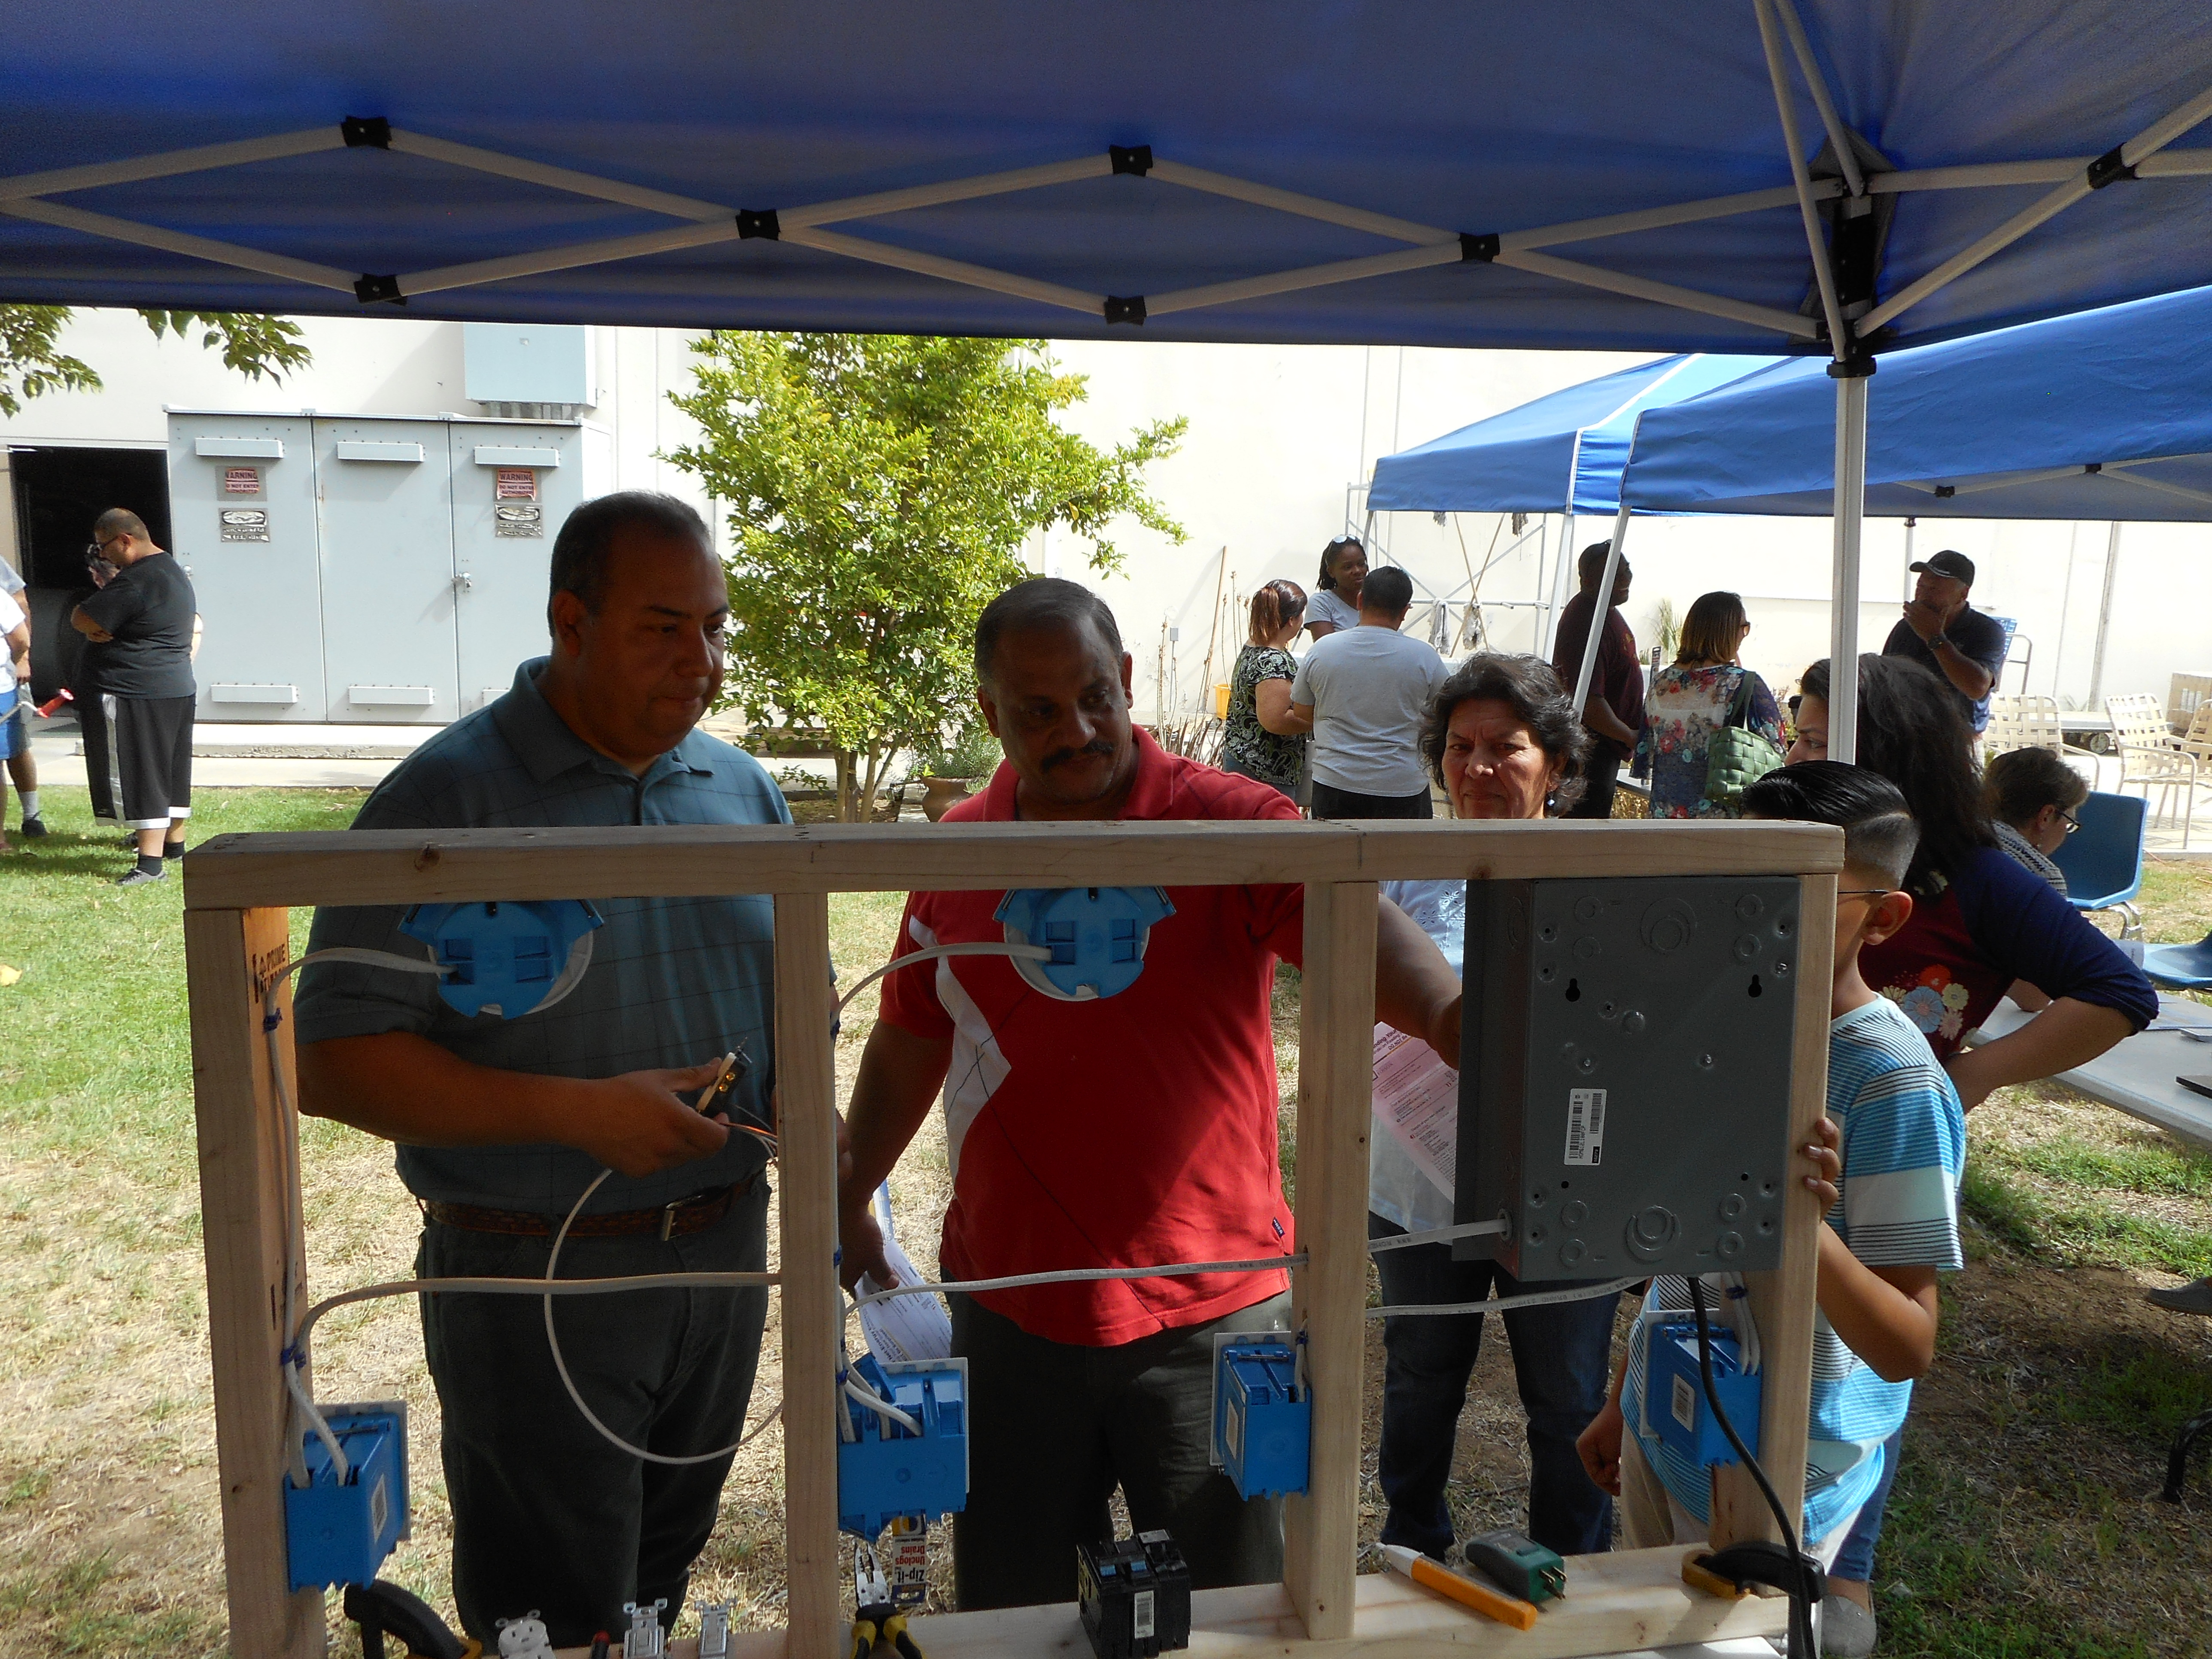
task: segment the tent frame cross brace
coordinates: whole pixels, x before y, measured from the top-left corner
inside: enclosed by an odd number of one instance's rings
[[[1792,0],[1753,0],[1793,181],[1789,195],[1800,207],[1824,328],[1817,331],[1835,356],[1828,371],[1837,382],[1827,758],[1856,760],[1859,663],[1859,618],[1869,380],[1876,367],[1870,346],[1889,322],[2088,195],[2117,182],[2156,177],[2198,176],[2212,150],[2160,155],[2179,137],[2212,116],[2210,88],[2103,155],[2071,163],[2064,172],[2045,172],[2045,162],[1865,174],[1858,155],[1873,152],[1841,122]],[[1835,252],[1822,228],[1818,204],[1844,198],[1844,212],[1869,210],[1871,196],[1899,188],[1904,179],[1939,179],[1917,187],[1948,188],[2000,182],[2052,182],[2054,190],[1879,304],[1840,293]],[[1813,179],[1799,136],[1795,97],[1783,51],[1784,36],[1820,116],[1841,179]],[[1595,604],[1573,693],[1573,708],[1586,710],[1604,630]],[[1631,515],[1625,500],[1619,507],[1597,596],[1613,592]],[[2177,488],[2130,478],[2150,488]]]
[[[1028,885],[1304,884],[1304,903],[1293,1318],[1309,1335],[1314,1419],[1310,1492],[1285,1502],[1284,1582],[1194,1596],[1198,1645],[1218,1659],[1343,1659],[1385,1650],[1401,1659],[1554,1659],[1780,1631],[1785,1603],[1714,1598],[1682,1583],[1680,1549],[1623,1552],[1571,1563],[1576,1589],[1526,1632],[1492,1624],[1393,1577],[1357,1572],[1377,881],[1723,875],[1794,878],[1807,919],[1832,911],[1843,837],[1823,825],[1762,823],[1571,824],[1520,822],[1357,824],[1185,823],[945,825],[924,834],[884,826],[692,826],[280,834],[216,836],[185,860],[185,933],[231,1650],[241,1659],[313,1659],[325,1650],[325,1596],[288,1589],[282,1488],[290,1446],[281,1309],[307,1303],[296,1122],[270,1066],[295,1067],[287,962],[291,907],[763,892],[774,896],[784,1475],[788,1629],[738,1637],[742,1659],[827,1659],[849,1651],[837,1515],[835,1388],[843,1318],[833,1268],[837,1235],[830,893],[994,890]],[[1765,1352],[1759,1457],[1784,1505],[1799,1507],[1804,1481],[1820,1217],[1812,1194],[1793,1182],[1783,1218],[1781,1265],[1747,1277]],[[1778,1148],[1802,1146],[1825,1105],[1831,930],[1808,925],[1799,936],[1790,1084],[1774,1124]],[[1079,1645],[1075,1608],[1064,1605],[917,1619],[915,1637],[935,1659],[1006,1659]],[[1770,1538],[1773,1523],[1747,1470],[1716,1472],[1715,1539]],[[280,1018],[275,1046],[264,1041],[264,1000],[273,983]]]

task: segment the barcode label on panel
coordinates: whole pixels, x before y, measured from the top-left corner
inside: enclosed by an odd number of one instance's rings
[[[1672,1380],[1671,1413],[1684,1430],[1695,1432],[1697,1394],[1686,1377],[1678,1374]]]
[[[1133,1598],[1132,1639],[1141,1641],[1157,1635],[1155,1607],[1157,1592],[1149,1589],[1136,1593]]]
[[[1596,1166],[1601,1163],[1605,1124],[1607,1090],[1577,1089],[1570,1091],[1567,1131],[1564,1162],[1569,1165]]]

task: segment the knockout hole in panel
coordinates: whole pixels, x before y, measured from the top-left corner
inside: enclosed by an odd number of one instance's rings
[[[1757,999],[1764,994],[1764,988],[1759,976],[1754,974],[1749,983],[1747,994],[1750,998]]]
[[[1565,993],[1565,1000],[1571,1002],[1579,1001],[1582,996],[1577,980],[1571,979]]]

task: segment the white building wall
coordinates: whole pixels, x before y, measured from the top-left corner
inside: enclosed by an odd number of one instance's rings
[[[1088,378],[1090,396],[1069,423],[1102,446],[1161,416],[1190,418],[1182,453],[1152,470],[1152,489],[1189,532],[1182,547],[1131,523],[1118,526],[1122,568],[1099,581],[1135,658],[1139,713],[1152,714],[1164,629],[1175,628],[1169,708],[1200,707],[1216,593],[1224,595],[1211,678],[1225,680],[1243,629],[1226,602],[1279,575],[1312,588],[1320,547],[1346,527],[1347,489],[1364,480],[1377,458],[1638,359],[1613,354],[1482,352],[1389,348],[1188,345],[1121,341],[1057,343],[1060,362]],[[393,414],[478,413],[465,392],[460,325],[381,317],[302,320],[314,364],[282,384],[246,381],[193,340],[155,340],[134,313],[81,312],[63,344],[100,371],[104,391],[33,398],[0,431],[9,445],[85,444],[161,448],[167,406]],[[1682,519],[1638,520],[1628,546],[1637,580],[1628,618],[1648,646],[1662,597],[1680,615],[1701,591],[1729,586],[1743,593],[1754,621],[1746,659],[1781,686],[1826,650],[1830,531],[1826,520]],[[1976,603],[2017,617],[2034,648],[2027,689],[2078,702],[2088,699],[2107,526],[1953,521],[1919,527],[1918,551],[1957,546],[1981,566]],[[2172,672],[2212,668],[2212,526],[2131,526],[2124,532],[2101,691],[2166,693]],[[664,489],[708,509],[702,489],[661,457],[696,434],[667,398],[690,385],[690,337],[675,331],[595,330],[599,401],[583,417],[605,431],[612,487]],[[1464,593],[1469,572],[1509,540],[1495,514],[1462,514],[1439,526],[1424,514],[1395,514],[1377,520],[1372,542],[1417,576],[1417,595]],[[1901,523],[1868,521],[1861,628],[1869,649],[1878,649],[1909,584]],[[1541,596],[1534,540],[1483,576],[1484,599],[1533,601]],[[1087,580],[1085,548],[1063,533],[1032,547],[1032,565]],[[1522,650],[1535,643],[1536,611],[1487,612],[1492,642]],[[1587,519],[1577,524],[1576,545],[1602,537],[1608,526]],[[1540,539],[1556,547],[1556,519]]]

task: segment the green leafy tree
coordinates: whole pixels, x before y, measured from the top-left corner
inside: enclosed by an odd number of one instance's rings
[[[0,413],[15,416],[23,400],[58,391],[99,391],[102,383],[94,368],[59,348],[60,335],[74,313],[69,307],[23,304],[0,304]],[[184,338],[195,328],[202,329],[202,346],[222,352],[226,366],[250,378],[282,380],[285,373],[306,367],[312,357],[297,324],[275,317],[142,308],[139,313],[158,339],[170,333]]]
[[[1107,573],[1120,562],[1105,530],[1123,515],[1181,542],[1183,531],[1142,487],[1143,467],[1175,452],[1188,426],[1182,418],[1157,422],[1105,451],[1066,429],[1054,416],[1085,398],[1083,377],[1060,373],[1041,341],[718,331],[697,343],[696,391],[672,399],[702,428],[703,440],[670,456],[726,507],[735,544],[730,561],[729,696],[751,722],[822,729],[836,755],[840,818],[866,817],[897,751],[933,749],[973,711],[972,635],[982,607],[1025,573],[1020,549],[1030,532],[1060,524],[1091,542],[1091,568]]]

